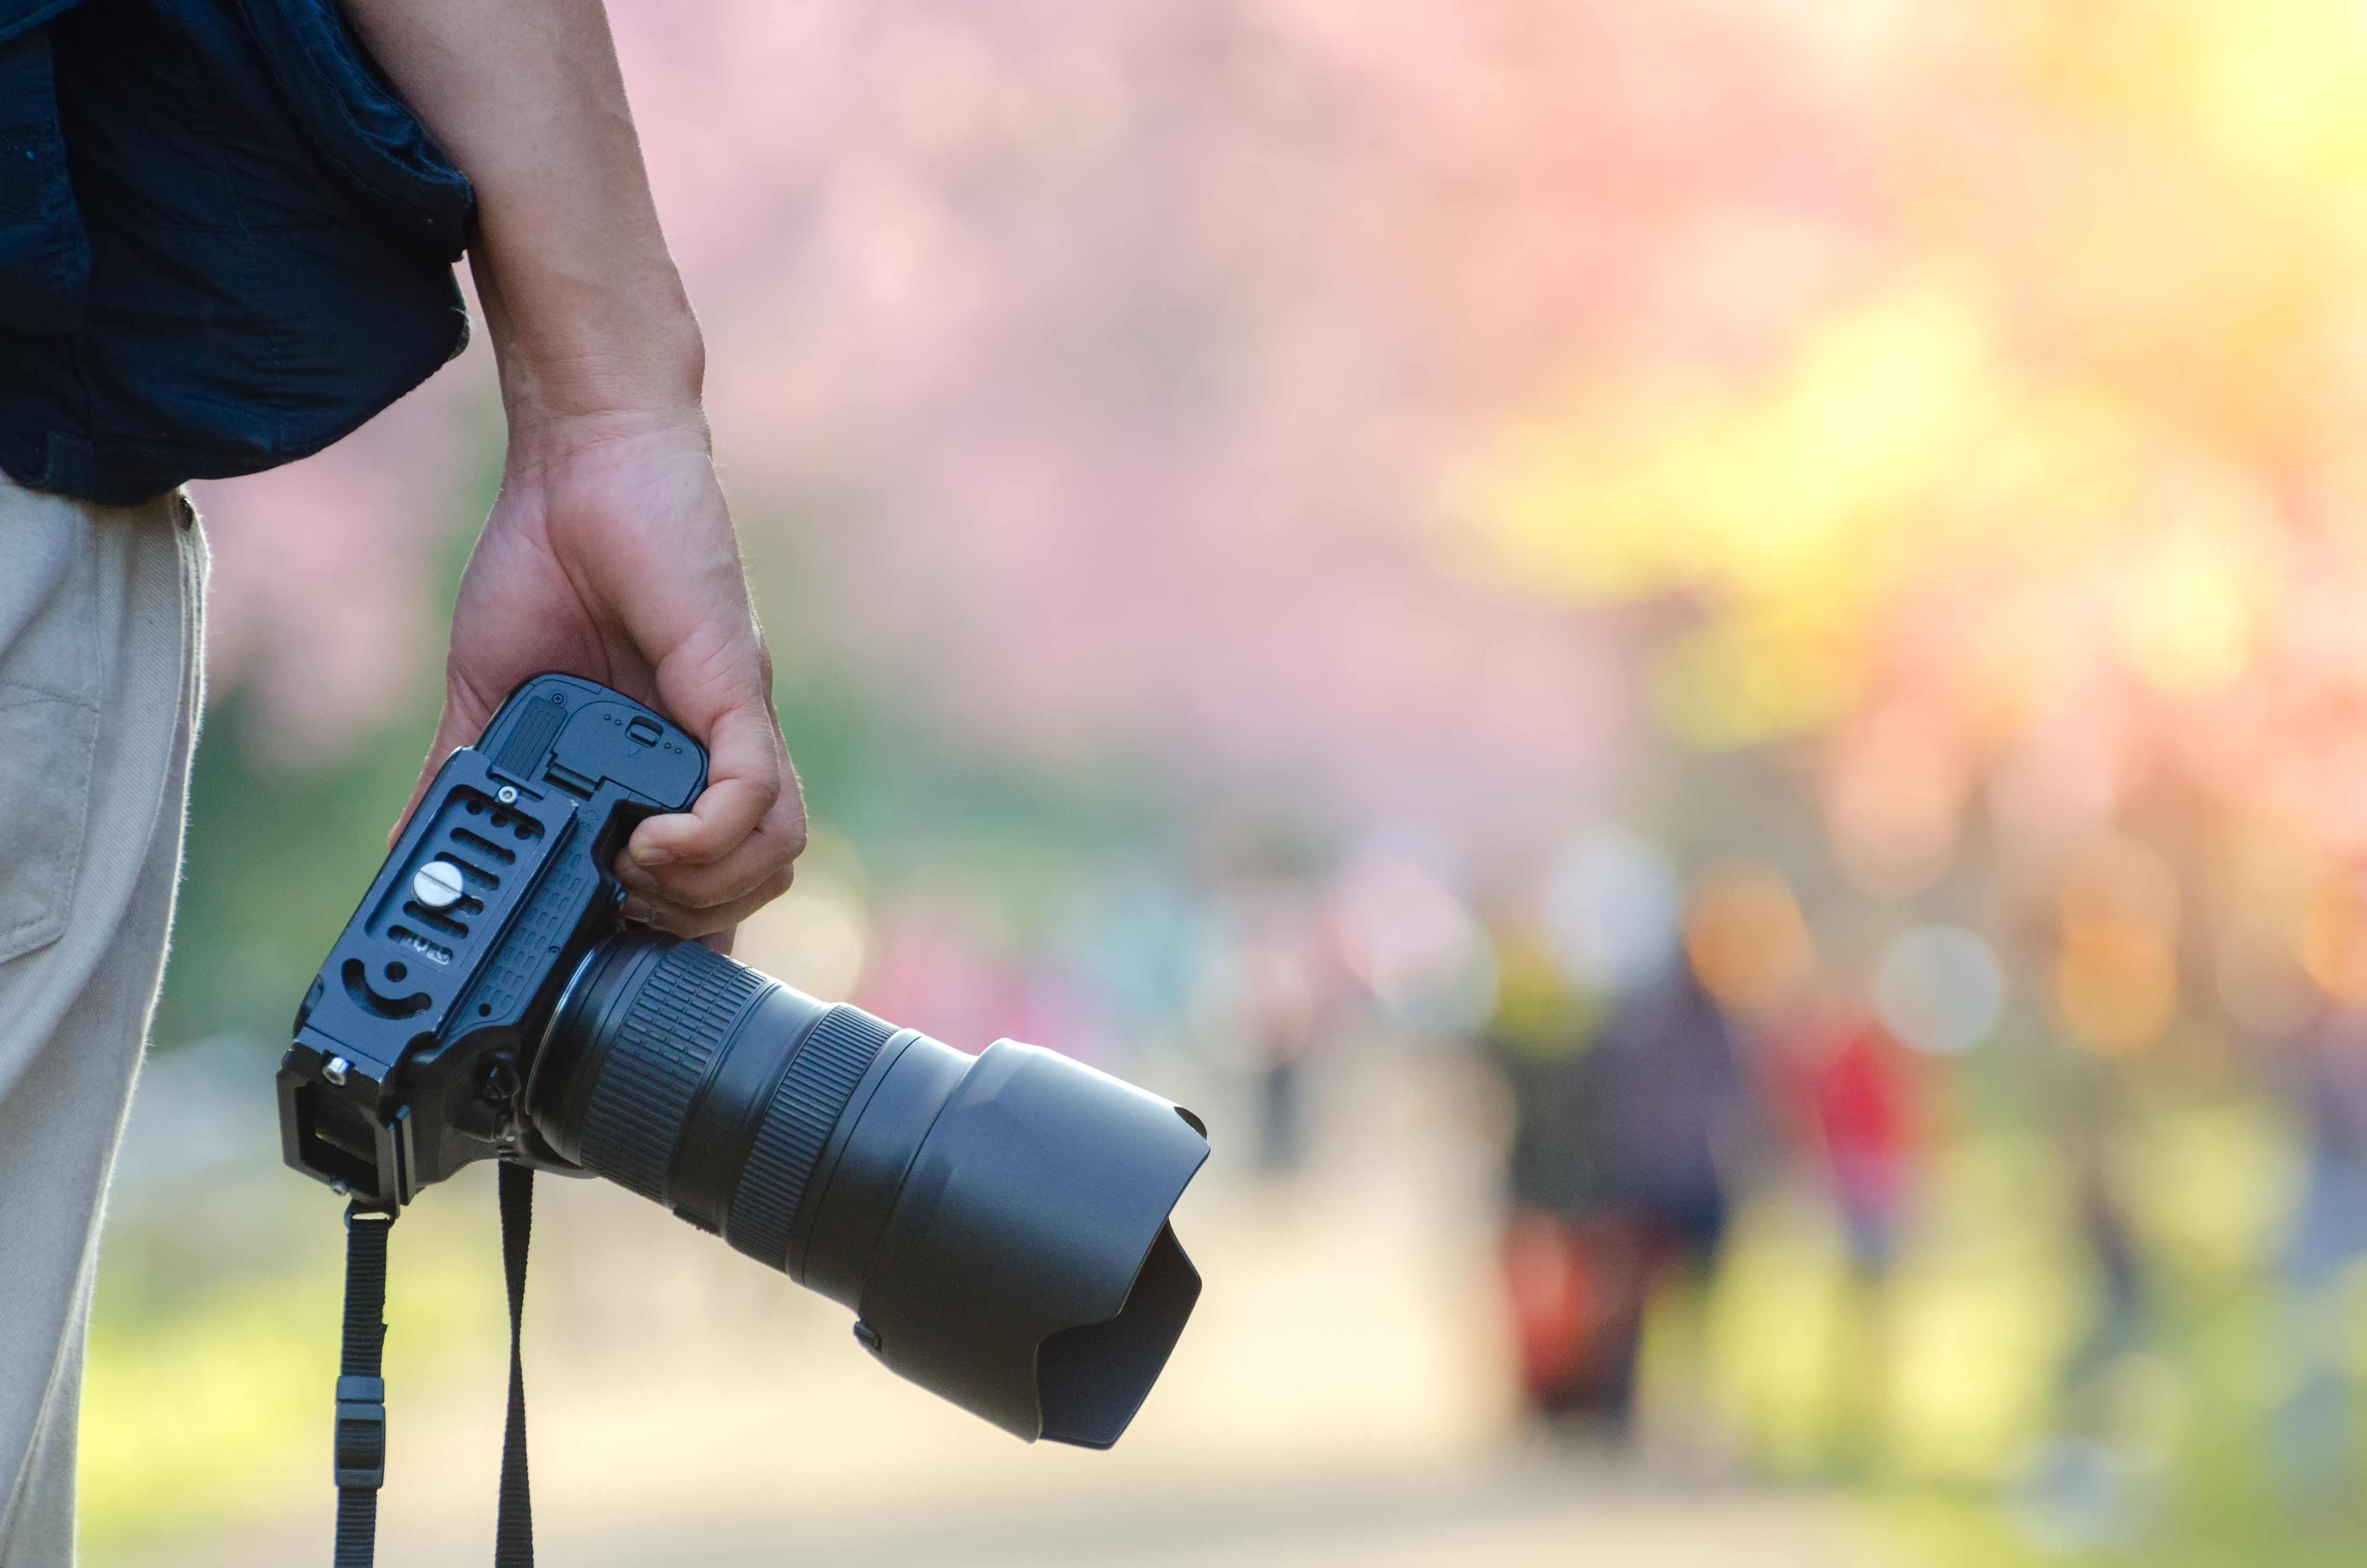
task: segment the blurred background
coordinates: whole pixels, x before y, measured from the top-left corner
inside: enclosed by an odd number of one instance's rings
[[[2367,1549],[2367,12],[2349,0],[1143,0],[610,3],[663,215],[708,333],[711,410],[817,830],[795,892],[742,932],[742,959],[974,1051],[1004,1034],[1054,1047],[1195,1106],[1217,1151],[1177,1217],[1207,1291],[1165,1379],[1113,1454],[1027,1449],[878,1371],[828,1305],[617,1188],[544,1181],[527,1332],[538,1515],[552,1560],[622,1562],[2337,1563]],[[449,597],[501,462],[489,361],[478,348],[361,434],[309,463],[199,491],[216,550],[209,712],[173,968],[112,1203],[85,1406],[87,1550],[100,1565],[310,1562],[324,1551],[340,1236],[335,1199],[278,1166],[269,1079],[292,1007],[375,866],[433,724]],[[385,1562],[442,1562],[489,1545],[501,1426],[503,1303],[493,1196],[483,1170],[427,1196],[395,1232]]]

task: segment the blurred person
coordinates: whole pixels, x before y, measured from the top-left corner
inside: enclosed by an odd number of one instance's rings
[[[1846,1468],[1877,1466],[1885,1446],[1885,1370],[1889,1358],[1887,1293],[1922,1151],[1924,1079],[1917,1062],[1857,991],[1836,987],[1766,1029],[1759,1053],[1772,1096],[1783,1108],[1796,1157],[1813,1175],[1840,1221],[1850,1268],[1840,1307],[1855,1353],[1837,1362],[1833,1387],[1838,1457]]]
[[[1734,1175],[1761,1113],[1727,1018],[1689,962],[1614,1004],[1591,1040],[1565,1026],[1548,1049],[1519,1051],[1518,1017],[1499,1003],[1499,1059],[1533,1062],[1512,1074],[1516,1105],[1512,1173],[1514,1214],[1507,1243],[1507,1265],[1534,1404],[1571,1430],[1625,1440],[1633,1426],[1640,1341],[1651,1301],[1662,1285],[1695,1278],[1718,1251],[1732,1210]]]
[[[2034,1085],[2043,1104],[2041,1119],[2069,1166],[2077,1235],[2097,1286],[2092,1319],[2062,1369],[2059,1426],[2071,1437],[2071,1446],[2053,1445],[2047,1454],[2077,1453],[2078,1441],[2113,1439],[2121,1397],[2116,1392],[2128,1358],[2146,1347],[2151,1305],[2146,1258],[2112,1152],[2127,1123],[2126,1082],[2121,1064],[2067,1040],[2036,1061],[2043,1073]]]
[[[1270,1176],[1297,1170],[1308,1152],[1305,1069],[1328,1012],[1309,901],[1264,889],[1234,890],[1214,900],[1223,914],[1217,923],[1227,935],[1198,967],[1188,1006],[1195,1038],[1220,1066],[1251,1078],[1255,1107],[1255,1161]]]
[[[1918,1150],[1920,1085],[1913,1061],[1862,1000],[1838,995],[1824,1000],[1804,1017],[1773,1030],[1769,1056],[1777,1095],[1787,1106],[1796,1142],[1813,1162],[1842,1222],[1852,1265],[1861,1278],[1871,1280],[1886,1276],[1895,1256]]]
[[[1305,1161],[1308,1139],[1306,1075],[1308,1060],[1324,1023],[1327,998],[1318,903],[1310,890],[1296,882],[1276,877],[1236,889],[1229,901],[1243,940],[1232,957],[1238,992],[1238,1021],[1258,1085],[1257,1147],[1260,1168],[1274,1175],[1294,1171]]]
[[[1315,1037],[1315,995],[1304,955],[1292,946],[1268,941],[1242,954],[1250,1044],[1258,1063],[1258,1159],[1261,1169],[1278,1174],[1296,1170],[1305,1160],[1308,1140],[1305,1075],[1306,1057]]]
[[[1584,1225],[1600,1206],[1601,1193],[1593,1160],[1586,1054],[1601,1031],[1602,1005],[1567,983],[1549,959],[1530,943],[1504,940],[1496,1006],[1482,1035],[1482,1048],[1503,1083],[1511,1116],[1504,1176],[1509,1210],[1502,1247],[1503,1279],[1526,1404],[1544,1415],[1601,1406],[1615,1376],[1593,1315],[1606,1301],[1588,1251]]]
[[[1196,1028],[1223,1039],[1216,1042],[1226,1064],[1254,1078],[1257,1165],[1268,1175],[1287,1175],[1304,1164],[1309,1142],[1307,1078],[1309,1059],[1338,1022],[1341,981],[1326,922],[1319,854],[1295,824],[1243,815],[1220,817],[1207,827],[1200,846],[1203,873],[1208,882],[1205,913],[1217,941],[1194,984]]]
[[[1654,1292],[1664,1284],[1698,1285],[1725,1239],[1762,1116],[1755,1086],[1742,1066],[1736,1027],[1687,963],[1657,987],[1637,994],[1614,1012],[1592,1056],[1601,1129],[1599,1146],[1607,1210],[1615,1217],[1612,1255],[1623,1264],[1614,1275],[1626,1289],[1621,1311],[1630,1405],[1637,1340]]]
[[[2331,1011],[2305,1036],[2282,1076],[2282,1089],[2305,1130],[2305,1177],[2279,1264],[2287,1292],[2279,1335],[2291,1382],[2271,1424],[2276,1475],[2295,1500],[2318,1509],[2337,1505],[2353,1494],[2360,1447],[2350,1363],[2352,1285],[2367,1255],[2367,1015],[2347,1007]]]
[[[162,972],[181,853],[189,762],[199,722],[205,545],[183,481],[256,472],[316,451],[372,416],[457,351],[467,324],[450,267],[465,246],[498,362],[509,440],[501,489],[464,575],[452,629],[444,708],[418,788],[527,676],[559,669],[595,678],[667,710],[709,747],[710,786],[690,811],[642,822],[618,859],[630,918],[725,945],[736,922],[786,888],[805,833],[802,806],[770,701],[770,666],[708,445],[701,336],[661,233],[599,0],[350,0],[345,10],[297,0],[231,7],[185,0],[0,0],[0,1562],[39,1568],[73,1559],[77,1402],[100,1207]]]

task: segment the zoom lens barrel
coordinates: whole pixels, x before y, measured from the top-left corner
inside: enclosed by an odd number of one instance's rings
[[[976,1058],[848,1006],[827,1006],[692,941],[637,931],[609,939],[583,961],[560,1001],[535,1064],[527,1099],[536,1127],[560,1153],[858,1312],[857,1335],[891,1369],[1018,1435],[1105,1449],[1121,1434],[1162,1368],[1196,1301],[1200,1282],[1166,1218],[1207,1153],[1204,1128],[1181,1108],[1047,1051],[1002,1040]]]

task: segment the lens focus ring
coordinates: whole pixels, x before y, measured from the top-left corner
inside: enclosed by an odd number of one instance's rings
[[[897,1031],[895,1027],[850,1006],[833,1006],[815,1027],[774,1093],[735,1193],[726,1225],[726,1237],[733,1247],[776,1268],[786,1267],[793,1222],[802,1196],[837,1119],[881,1048]]]
[[[580,1159],[586,1167],[652,1200],[662,1201],[676,1138],[722,1044],[768,980],[696,942],[683,942],[668,950],[636,994],[618,1027],[583,1127]]]

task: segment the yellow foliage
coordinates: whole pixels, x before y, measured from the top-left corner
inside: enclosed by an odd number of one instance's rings
[[[2184,1274],[2223,1278],[2258,1269],[2280,1244],[2300,1183],[2296,1140],[2270,1106],[2260,1101],[2239,1100],[2163,1114],[2142,1128],[2125,1155],[2127,1169],[2118,1186],[2156,1255]]]
[[[2257,674],[2290,577],[2297,494],[2336,496],[2362,396],[2355,345],[2367,305],[2367,11],[2331,0],[2111,0],[2096,5],[1936,3],[1903,11],[1895,51],[1859,128],[1901,222],[1866,234],[1866,282],[1795,321],[1771,359],[1738,370],[1597,364],[1573,379],[1580,390],[1510,424],[1467,478],[1459,518],[1483,574],[1588,604],[1675,600],[1698,617],[1657,652],[1654,708],[1670,734],[1696,747],[1747,746],[1830,728],[1937,662],[1953,668],[1983,739],[2072,697],[2094,653],[2172,702],[2215,695]],[[1928,612],[1953,597],[1984,608],[1934,625]]]
[[[1513,432],[1471,484],[1467,520],[1485,543],[1481,570],[1524,586],[1601,603],[1676,597],[1694,603],[1703,619],[1662,649],[1652,678],[1656,710],[1674,735],[1705,748],[1753,744],[1824,727],[1857,710],[1873,677],[1871,641],[1882,612],[1900,593],[1974,552],[2001,557],[2010,571],[2044,570],[2111,521],[2134,472],[2120,418],[2103,402],[2022,384],[2001,356],[1975,290],[1939,279],[1908,282],[1804,330],[1794,356],[1760,387],[1595,395]]]

